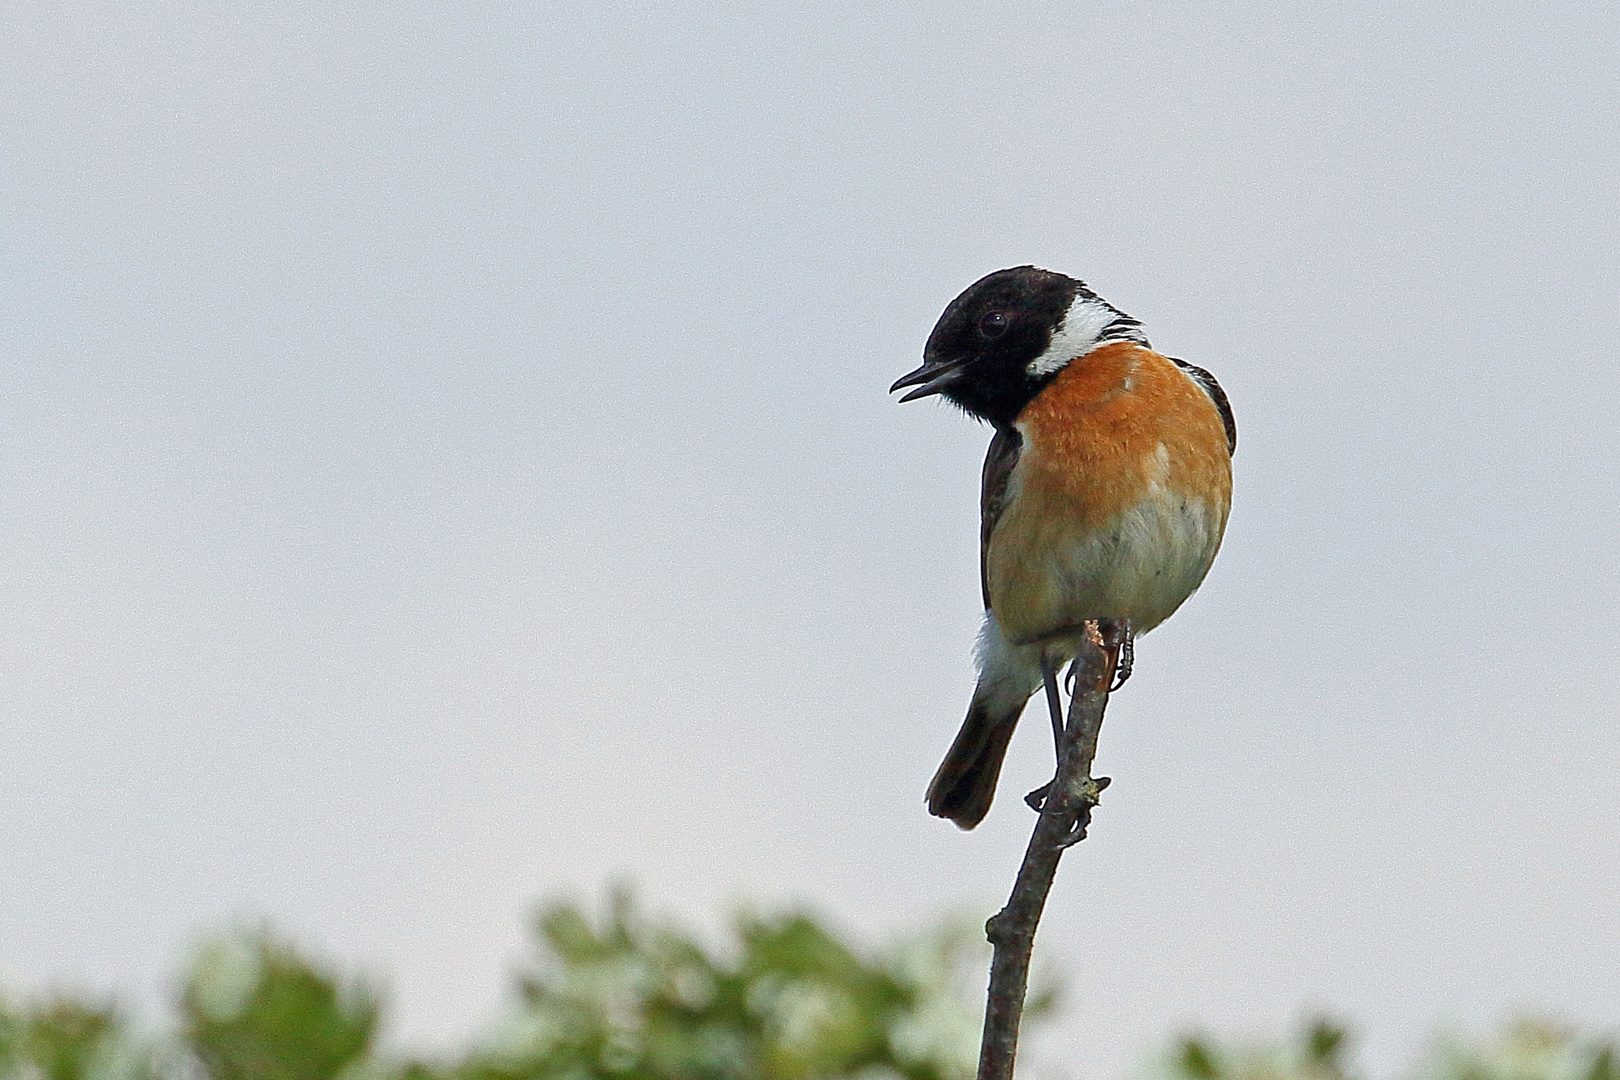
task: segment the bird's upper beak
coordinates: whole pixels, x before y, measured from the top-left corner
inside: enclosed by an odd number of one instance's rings
[[[962,376],[963,368],[976,357],[971,355],[943,360],[925,360],[922,366],[900,378],[890,388],[891,393],[906,387],[917,387],[899,400],[903,402],[938,394]]]

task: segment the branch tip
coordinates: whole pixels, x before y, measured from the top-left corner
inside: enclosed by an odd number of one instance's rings
[[[1113,658],[1095,622],[1088,622],[1082,645],[1069,673],[1071,696],[1059,754],[1059,766],[1052,783],[1027,795],[1025,801],[1039,814],[1007,906],[986,922],[986,935],[994,949],[977,1080],[1011,1080],[1035,931],[1063,851],[1084,839],[1092,811],[1110,780],[1106,777],[1092,778],[1090,773],[1113,673]]]

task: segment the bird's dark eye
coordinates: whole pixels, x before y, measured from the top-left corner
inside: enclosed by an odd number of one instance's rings
[[[978,330],[982,337],[988,340],[993,340],[1003,335],[1010,326],[1010,321],[1004,313],[997,311],[992,311],[981,317],[978,324]]]

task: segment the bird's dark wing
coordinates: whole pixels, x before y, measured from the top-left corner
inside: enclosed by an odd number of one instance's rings
[[[990,607],[986,561],[989,542],[996,524],[1006,504],[1009,481],[1020,455],[1023,440],[1015,427],[999,427],[989,446],[983,468],[981,495],[981,584],[986,610]]]
[[[1237,438],[1235,420],[1227,397],[1214,376],[1206,370],[1176,358],[1170,358],[1180,368],[1209,396],[1218,409],[1222,419],[1229,447],[1229,453],[1235,453]]]

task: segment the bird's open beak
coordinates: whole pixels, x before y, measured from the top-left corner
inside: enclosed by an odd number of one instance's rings
[[[899,400],[903,402],[938,394],[962,376],[962,369],[975,357],[969,356],[943,361],[925,362],[922,366],[897,380],[890,388],[891,393],[906,387],[918,387]]]

